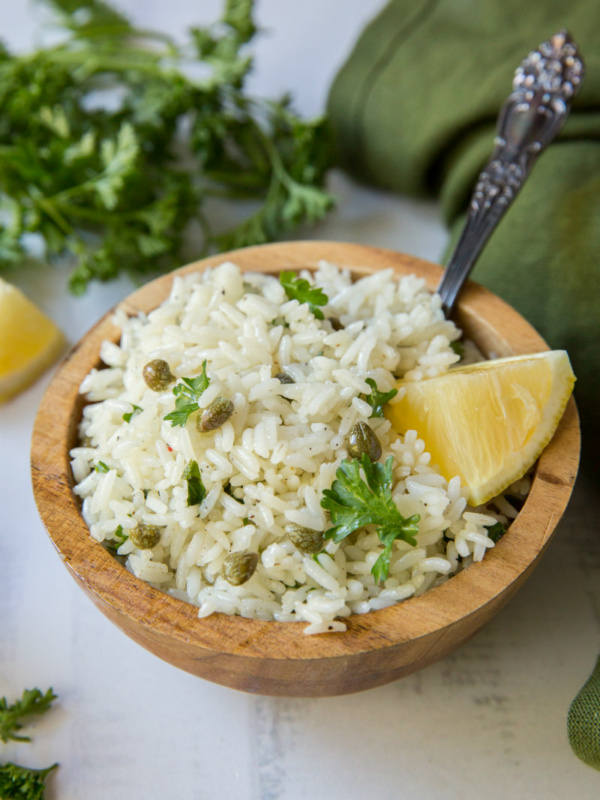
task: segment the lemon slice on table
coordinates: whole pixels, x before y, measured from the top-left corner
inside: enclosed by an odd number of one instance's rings
[[[457,474],[469,492],[469,503],[475,506],[485,503],[527,472],[553,436],[573,389],[575,379],[567,353],[563,351],[550,351],[482,362],[452,369],[445,375],[416,382],[400,381],[398,398],[388,405],[386,413],[395,430],[401,433],[414,429],[424,441],[427,450],[447,481]]]
[[[49,366],[57,359],[65,345],[64,336],[57,326],[18,289],[0,278],[0,403],[27,387]]]

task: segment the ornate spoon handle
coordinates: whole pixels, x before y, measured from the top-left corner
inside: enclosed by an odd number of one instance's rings
[[[489,237],[519,191],[529,174],[536,159],[562,128],[570,110],[570,102],[579,89],[584,73],[584,64],[576,45],[566,31],[561,31],[528,55],[516,71],[511,94],[500,111],[494,153],[480,175],[472,197],[465,227],[449,260],[437,291],[441,295],[444,312],[447,317],[451,314],[459,293]]]

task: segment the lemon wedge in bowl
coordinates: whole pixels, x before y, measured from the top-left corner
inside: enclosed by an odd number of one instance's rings
[[[0,278],[0,403],[24,389],[36,380],[46,368],[56,360],[65,346],[64,336],[57,326],[17,288]]]
[[[567,353],[559,350],[486,361],[452,369],[443,376],[414,382],[404,381],[399,383],[397,396],[387,407],[386,414],[395,430],[401,433],[415,429],[447,481],[457,474],[469,492],[468,502],[474,506],[481,505],[500,493],[528,471],[553,436],[573,389],[575,378]]]

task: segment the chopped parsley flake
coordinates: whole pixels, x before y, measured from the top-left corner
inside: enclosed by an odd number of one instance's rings
[[[207,492],[201,478],[200,468],[196,460],[192,460],[187,465],[183,473],[183,477],[187,482],[187,492],[188,490],[187,505],[190,506],[199,505],[205,499]]]
[[[312,314],[318,319],[323,320],[324,316],[322,311],[317,307],[326,305],[328,302],[328,298],[321,288],[312,286],[308,280],[297,277],[296,273],[292,271],[285,271],[280,274],[280,282],[290,300],[295,299],[302,303],[307,303]]]
[[[370,418],[384,418],[383,406],[396,396],[398,393],[398,389],[393,389],[388,392],[380,392],[375,381],[367,377],[366,382],[371,388],[371,393],[367,395],[361,395],[361,399],[365,401],[371,406],[372,410]]]

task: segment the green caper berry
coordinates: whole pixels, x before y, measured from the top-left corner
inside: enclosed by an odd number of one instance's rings
[[[284,372],[278,372],[274,377],[278,379],[281,384],[291,384],[295,383],[294,379],[288,374]]]
[[[129,538],[139,549],[151,549],[159,543],[161,536],[161,532],[158,527],[142,523],[130,531]]]
[[[197,419],[197,427],[199,431],[204,432],[215,430],[220,427],[232,416],[234,409],[233,401],[219,396],[207,407]]]
[[[227,556],[224,561],[221,572],[221,576],[230,584],[236,586],[241,585],[249,580],[255,572],[258,562],[258,555],[255,553],[234,553]]]
[[[351,429],[346,439],[346,444],[349,455],[353,458],[360,459],[363,454],[367,454],[371,461],[375,462],[381,457],[382,451],[381,445],[376,435],[368,424],[363,421],[358,421]]]
[[[318,553],[323,549],[324,541],[324,537],[322,532],[306,527],[293,524],[286,526],[285,530],[290,540],[299,551],[308,554]]]
[[[168,363],[162,359],[154,359],[143,366],[143,378],[150,389],[156,392],[164,391],[176,379],[172,374]]]

